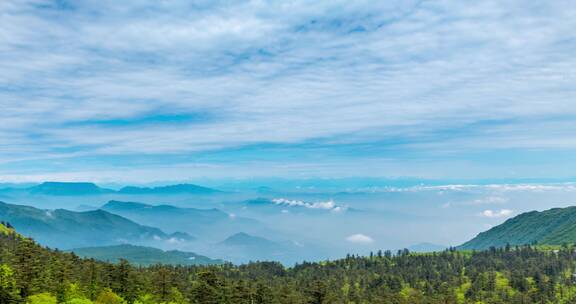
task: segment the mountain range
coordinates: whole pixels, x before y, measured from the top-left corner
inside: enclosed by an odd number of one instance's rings
[[[25,189],[32,194],[57,195],[88,195],[101,194],[112,193],[115,191],[110,189],[102,188],[93,183],[83,183],[81,182],[77,183],[49,182],[44,182],[42,184]]]
[[[157,228],[141,225],[123,217],[103,210],[98,210],[82,212],[77,212],[61,209],[52,210],[38,209],[30,206],[16,205],[0,202],[0,219],[10,223],[24,235],[32,237],[44,245],[62,249],[91,246],[96,246],[129,243],[154,242],[175,239],[192,239],[189,235],[181,233],[170,235]]]
[[[20,187],[12,186],[1,188],[0,192],[5,193],[22,193],[36,195],[61,196],[81,196],[92,195],[115,194],[138,195],[165,194],[209,194],[222,193],[224,192],[214,189],[191,184],[182,184],[157,187],[142,187],[128,186],[124,187],[119,190],[115,190],[101,187],[93,183],[87,182],[44,182],[37,185],[25,187]]]
[[[172,185],[157,187],[140,187],[128,186],[123,188],[118,191],[118,193],[127,194],[180,194],[184,193],[189,194],[204,194],[223,193],[221,191],[214,189],[191,184],[178,184],[176,185]]]
[[[256,220],[232,215],[215,208],[209,209],[183,208],[170,205],[153,205],[136,202],[129,202],[117,201],[111,200],[100,209],[122,216],[139,223],[158,227],[166,231],[181,231],[186,232],[209,239],[221,239],[239,231],[250,231],[255,232],[264,228],[262,224]]]

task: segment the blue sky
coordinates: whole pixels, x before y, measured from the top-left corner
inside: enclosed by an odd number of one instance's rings
[[[291,177],[406,177],[430,179],[570,178],[576,176],[576,56],[576,6],[570,1],[483,1],[476,3],[453,1],[221,1],[4,0],[0,2],[0,174],[2,181],[74,180],[141,182],[211,178]]]

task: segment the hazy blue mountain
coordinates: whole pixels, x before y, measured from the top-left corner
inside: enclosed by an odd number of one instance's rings
[[[29,188],[38,185],[37,183],[0,183],[0,191],[11,189],[20,189]]]
[[[70,248],[119,244],[129,242],[148,242],[178,238],[178,235],[171,235],[164,233],[161,229],[141,225],[123,217],[101,210],[77,212],[62,209],[52,210],[45,210],[27,206],[8,204],[0,201],[0,220],[10,222],[20,233],[34,238],[44,245],[63,249]]]
[[[422,243],[415,244],[408,247],[407,249],[412,252],[422,252],[420,253],[429,252],[436,252],[443,251],[449,247],[441,245],[426,242],[422,242]]]
[[[44,182],[42,184],[25,189],[28,192],[32,194],[54,195],[71,196],[94,195],[113,193],[114,191],[110,189],[102,188],[93,183],[73,182]]]
[[[120,259],[125,259],[134,264],[146,266],[156,264],[189,265],[213,265],[225,263],[218,259],[211,259],[205,256],[199,255],[195,253],[174,250],[168,251],[150,247],[123,244],[123,245],[78,248],[70,250],[80,256],[117,263]]]
[[[257,248],[260,250],[273,250],[281,246],[274,242],[264,238],[250,235],[246,233],[240,232],[229,237],[222,241],[221,244],[227,246],[241,247],[250,248]]]
[[[171,239],[173,239],[181,241],[192,241],[196,240],[196,237],[190,235],[190,234],[182,232],[174,232],[169,235]]]
[[[130,186],[122,188],[117,192],[124,194],[206,194],[221,193],[221,191],[214,189],[200,186],[192,184],[180,184],[176,185],[172,185],[156,187],[138,187]]]
[[[223,241],[215,245],[213,252],[218,253],[223,259],[237,263],[244,263],[250,261],[279,261],[283,263],[290,264],[303,261],[310,255],[309,248],[300,247],[290,242],[277,242],[261,237],[248,234],[243,232],[240,232],[230,236]]]
[[[169,205],[152,205],[135,202],[110,201],[101,207],[101,209],[120,215],[139,223],[158,227],[166,231],[180,231],[187,232],[199,237],[209,238],[212,237],[223,237],[227,235],[248,229],[250,231],[262,229],[262,225],[257,221],[251,219],[233,216],[218,209],[209,209],[181,208]]]
[[[74,211],[81,211],[79,212],[87,211],[91,211],[100,209],[99,207],[91,205],[83,204],[81,204],[76,207]]]
[[[537,243],[542,244],[559,245],[565,243],[576,243],[576,207],[568,207],[566,208],[556,208],[540,212],[536,211],[527,212],[507,220],[503,223],[477,235],[476,237],[460,246],[459,249],[486,249],[490,247],[503,247],[507,244],[514,245],[521,245]]]
[[[0,184],[0,192],[5,193],[9,193],[13,192],[27,194],[25,193],[40,195],[78,196],[89,195],[111,194],[142,195],[159,195],[182,194],[208,194],[225,193],[216,189],[190,184],[184,184],[170,185],[158,187],[145,187],[127,186],[117,191],[101,187],[93,183],[87,182],[45,182],[43,183],[34,185],[28,184]]]

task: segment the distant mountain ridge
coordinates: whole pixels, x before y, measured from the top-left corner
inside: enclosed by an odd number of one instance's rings
[[[223,264],[224,261],[217,259],[211,259],[205,256],[190,252],[186,252],[174,250],[166,251],[151,247],[139,246],[124,244],[122,245],[78,248],[70,250],[81,257],[93,258],[98,260],[116,263],[121,259],[125,259],[134,264],[145,266],[157,264],[186,265],[214,265]]]
[[[279,244],[269,240],[261,237],[253,236],[243,232],[239,232],[227,238],[221,242],[222,245],[231,246],[248,247],[257,248],[260,250],[268,250],[279,246]]]
[[[98,195],[105,194],[126,194],[135,195],[158,194],[210,194],[223,193],[222,191],[210,188],[192,184],[181,184],[156,187],[146,187],[126,186],[117,191],[112,189],[104,188],[90,182],[44,182],[37,185],[22,187],[11,185],[8,187],[0,188],[0,192],[11,193],[9,192],[22,193],[28,193],[37,195],[68,196]]]
[[[156,187],[142,187],[128,186],[123,188],[118,191],[119,193],[128,194],[180,194],[184,193],[189,194],[210,194],[223,192],[218,190],[192,184],[178,184],[176,185],[172,185]]]
[[[90,195],[112,193],[116,191],[110,189],[102,188],[93,183],[83,182],[44,182],[45,183],[25,189],[32,194],[59,195]]]
[[[246,229],[261,229],[261,223],[255,220],[232,215],[215,208],[209,209],[183,208],[165,204],[157,205],[153,205],[137,202],[130,202],[111,200],[100,208],[100,209],[120,215],[139,223],[159,227],[167,231],[179,231],[188,232],[199,237],[209,238],[213,236],[217,238]]]
[[[513,245],[539,244],[560,245],[564,243],[576,243],[576,206],[564,208],[555,208],[540,212],[534,211],[523,213],[504,222],[504,223],[479,234],[474,238],[458,247],[460,249],[486,249],[490,247],[502,247],[508,244]]]
[[[180,239],[184,236],[180,234],[170,235],[157,228],[141,225],[121,216],[100,210],[77,212],[62,209],[50,210],[45,210],[23,205],[16,205],[0,202],[0,220],[11,223],[20,233],[34,238],[44,245],[64,249],[78,247],[109,245],[130,242],[149,242],[161,240]]]
[[[243,232],[239,232],[228,237],[224,240],[216,245],[217,251],[225,254],[224,257],[225,259],[237,262],[245,262],[251,260],[281,260],[287,257],[290,252],[295,252],[296,248],[287,244],[274,242],[265,238],[248,234]]]

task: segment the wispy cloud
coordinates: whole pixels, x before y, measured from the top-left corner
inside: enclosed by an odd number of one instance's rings
[[[410,162],[415,157],[449,159],[455,153],[509,149],[574,151],[576,143],[570,131],[576,120],[574,37],[576,7],[567,1],[527,4],[523,1],[467,3],[455,1],[292,1],[288,2],[256,1],[96,1],[4,0],[0,5],[0,109],[0,159],[23,166],[24,161],[59,158],[71,170],[82,171],[85,157],[102,158],[96,166],[114,169],[110,156],[144,157],[161,154],[168,164],[183,156],[201,162],[212,151],[231,151],[229,160],[242,155],[257,161],[268,150],[267,145],[281,145],[290,153],[300,153],[304,162],[317,163],[378,157],[391,148],[399,161]],[[486,162],[470,155],[471,162]],[[321,161],[314,158],[322,150]]]

